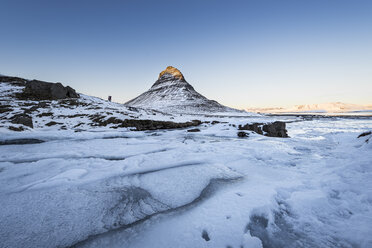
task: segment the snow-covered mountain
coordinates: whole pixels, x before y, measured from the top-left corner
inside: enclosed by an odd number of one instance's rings
[[[182,73],[178,69],[171,66],[168,66],[165,70],[160,73],[158,79],[149,90],[143,93],[137,97],[124,104],[132,107],[154,109],[166,112],[179,113],[205,113],[228,112],[241,112],[241,111],[221,105],[216,101],[207,99],[207,98],[196,91],[185,79]]]
[[[288,108],[254,108],[256,109],[251,108],[247,109],[247,111],[267,113],[299,112],[303,112],[326,113],[340,113],[351,112],[368,111],[372,111],[372,106],[354,104],[338,102],[332,102],[330,103],[312,104],[296,105],[292,107]]]

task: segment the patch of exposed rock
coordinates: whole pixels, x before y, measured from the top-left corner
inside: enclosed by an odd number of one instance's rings
[[[372,132],[371,131],[367,131],[367,132],[362,133],[356,138],[360,138],[366,136],[371,135]]]
[[[16,124],[21,124],[25,126],[27,126],[33,128],[33,124],[32,117],[29,116],[25,114],[18,114],[20,115],[16,115],[12,117],[11,122],[11,123]]]
[[[116,124],[111,128],[134,127],[136,131],[155,130],[162,129],[175,129],[191,127],[200,125],[202,121],[196,120],[180,123],[168,121],[143,120],[130,119],[126,119],[122,120],[115,117],[111,117],[106,120],[102,120],[105,118],[102,116],[90,116],[94,126],[106,126],[110,124]]]
[[[200,132],[200,129],[196,128],[192,129],[187,130],[187,132]]]
[[[45,141],[38,139],[31,138],[29,139],[14,139],[4,140],[0,140],[0,145],[16,145],[33,144],[37,144],[45,142]]]
[[[243,131],[241,131],[237,133],[237,136],[241,138],[248,137],[249,135],[249,134]]]
[[[13,110],[10,105],[4,104],[5,105],[1,104],[0,105],[0,114],[12,111]]]
[[[239,125],[238,129],[241,130],[247,130],[255,132],[259,134],[271,137],[278,137],[285,138],[289,137],[287,133],[286,126],[285,122],[277,121],[276,121],[272,123],[259,123],[247,124],[243,126]]]
[[[363,137],[367,138],[365,140],[366,143],[369,143],[369,139],[370,140],[372,136],[372,132],[370,131],[366,131],[368,132],[364,132],[360,134],[357,138],[361,138]]]

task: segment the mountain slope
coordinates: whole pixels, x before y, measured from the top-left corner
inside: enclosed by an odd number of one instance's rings
[[[227,107],[220,104],[216,101],[207,99],[207,98],[196,91],[185,79],[181,72],[177,69],[169,65],[165,70],[160,73],[158,79],[149,90],[143,93],[137,97],[124,104],[133,107],[156,109],[165,112],[188,113],[200,113],[223,112],[234,112],[238,110]]]

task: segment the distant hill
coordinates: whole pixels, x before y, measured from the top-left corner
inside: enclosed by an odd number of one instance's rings
[[[249,108],[245,110],[253,112],[270,113],[280,113],[297,112],[301,113],[306,112],[311,113],[334,113],[351,112],[372,111],[372,105],[362,105],[346,103],[338,102],[330,102],[332,103],[310,104],[300,105],[296,105],[290,108]]]

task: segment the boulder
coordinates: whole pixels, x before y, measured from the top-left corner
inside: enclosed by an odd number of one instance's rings
[[[17,95],[20,99],[43,100],[53,100],[69,98],[79,98],[79,96],[74,89],[68,86],[64,87],[61,83],[52,83],[35,80],[27,82],[23,92]]]
[[[286,126],[285,122],[277,121],[276,122],[270,123],[263,125],[263,131],[266,132],[265,136],[276,137],[280,137],[284,138],[289,137],[287,133]]]
[[[289,137],[287,133],[286,126],[285,122],[277,121],[276,122],[263,124],[264,123],[259,123],[247,124],[243,126],[239,125],[238,129],[241,130],[247,130],[255,132],[259,134],[271,137],[280,137],[284,138]]]
[[[261,127],[264,124],[260,123],[254,123],[252,124],[247,124],[243,126],[239,125],[238,129],[241,130],[248,130],[253,131],[259,134],[263,134]]]

